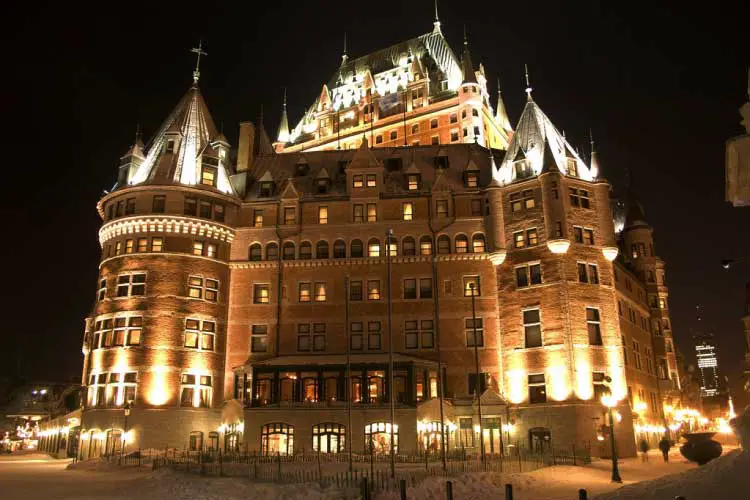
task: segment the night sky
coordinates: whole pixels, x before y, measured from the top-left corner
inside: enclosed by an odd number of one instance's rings
[[[208,56],[201,64],[201,88],[216,121],[236,148],[237,122],[256,119],[263,103],[268,130],[276,130],[284,85],[288,90],[290,123],[295,123],[339,65],[345,31],[352,58],[432,30],[432,0],[405,2],[242,2],[206,2],[191,9],[186,2],[127,2],[106,11],[74,8],[70,2],[36,2],[19,16],[5,16],[0,112],[4,120],[3,200],[6,229],[2,249],[7,279],[3,294],[4,328],[0,375],[17,374],[19,352],[21,374],[27,378],[66,379],[80,375],[83,322],[95,296],[98,256],[96,200],[115,182],[118,160],[132,142],[138,123],[148,139],[190,85],[194,59],[188,50],[203,38]],[[680,350],[692,358],[691,331],[696,328],[695,305],[703,305],[703,326],[718,336],[721,368],[738,385],[745,348],[741,324],[745,281],[750,280],[750,208],[734,209],[724,201],[724,146],[727,139],[742,132],[738,110],[745,100],[749,59],[747,1],[654,6],[658,2],[572,2],[442,1],[439,9],[444,35],[459,53],[464,23],[467,27],[473,61],[485,65],[494,99],[499,75],[511,121],[516,124],[524,102],[523,64],[528,63],[536,101],[574,145],[588,145],[588,129],[593,129],[603,175],[621,192],[628,168],[655,233],[657,253],[666,261],[674,333]],[[720,267],[721,258],[748,257],[748,263],[727,272]]]

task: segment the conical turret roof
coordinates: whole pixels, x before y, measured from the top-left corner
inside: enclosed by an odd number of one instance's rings
[[[193,85],[168,116],[148,145],[146,158],[129,181],[131,185],[152,182],[171,182],[187,185],[197,185],[200,181],[200,158],[207,146],[219,136],[216,126],[197,85]],[[224,162],[220,162],[217,174],[217,189],[224,193],[231,194],[232,190]],[[171,149],[167,149],[167,141],[174,141]]]
[[[277,137],[277,142],[283,143],[287,143],[290,137],[289,130],[287,114],[287,109],[286,90],[284,90],[284,94],[281,117]]]
[[[536,176],[546,167],[547,171],[553,164],[562,173],[569,175],[569,160],[576,161],[577,177],[586,180],[593,180],[589,167],[582,160],[534,100],[528,100],[525,106],[506,153],[505,158],[497,172],[498,180],[502,185],[515,181],[517,170],[513,168],[514,162],[521,158],[527,159],[533,172]],[[573,155],[568,158],[568,151]]]
[[[469,48],[468,41],[465,33],[464,36],[464,46],[461,60],[461,64],[463,79],[462,83],[477,83],[476,75],[474,69],[472,62]]]
[[[495,122],[499,127],[507,132],[512,132],[512,128],[504,103],[500,87],[499,80],[498,81],[498,91],[497,104],[495,118]]]

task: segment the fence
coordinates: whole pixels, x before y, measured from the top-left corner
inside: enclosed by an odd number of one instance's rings
[[[480,472],[501,472],[511,473],[528,472],[552,465],[582,465],[590,462],[588,451],[572,448],[552,448],[543,453],[517,450],[511,455],[487,455],[483,461],[460,450],[455,450],[446,456],[446,471],[442,466],[441,453],[415,454],[395,454],[395,478],[390,475],[390,454],[374,454],[353,453],[351,470],[348,453],[329,454],[305,451],[292,455],[266,455],[253,452],[223,452],[219,450],[207,450],[193,451],[173,449],[138,451],[126,454],[101,457],[101,461],[125,467],[150,467],[154,470],[166,467],[194,474],[214,476],[245,477],[257,482],[290,483],[318,482],[322,487],[351,488],[361,488],[364,479],[370,492],[391,491],[399,490],[401,480],[408,486],[415,486],[428,477]]]

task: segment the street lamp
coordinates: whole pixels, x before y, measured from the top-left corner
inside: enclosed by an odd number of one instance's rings
[[[604,406],[607,407],[608,411],[610,427],[610,439],[612,463],[612,474],[611,478],[612,482],[623,483],[619,473],[618,462],[615,441],[613,408],[617,406],[618,400],[610,393],[602,396],[601,401]]]
[[[122,437],[121,450],[121,459],[124,453],[124,449],[127,442],[127,428],[128,418],[131,412],[131,406],[129,401],[126,401],[123,406],[124,418],[124,425]]]
[[[395,429],[395,412],[394,379],[393,345],[392,322],[392,274],[391,243],[393,236],[393,232],[392,228],[388,228],[386,232],[387,283],[387,305],[388,327],[388,385],[391,427],[390,430],[390,461],[391,477],[395,479],[395,441],[394,437]]]
[[[476,284],[470,281],[469,286],[471,298],[472,312],[472,321],[473,337],[475,364],[475,396],[477,400],[479,423],[480,458],[483,463],[485,460],[485,456],[483,436],[482,413],[480,390],[480,378],[478,352],[478,343],[476,323],[475,297],[476,293]]]

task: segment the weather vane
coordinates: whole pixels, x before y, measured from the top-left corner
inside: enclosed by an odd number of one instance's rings
[[[202,50],[202,42],[203,41],[199,40],[199,44],[197,48],[192,48],[190,52],[197,54],[197,58],[196,65],[193,75],[194,84],[197,84],[200,77],[200,73],[199,68],[201,55],[207,56],[208,54]]]

